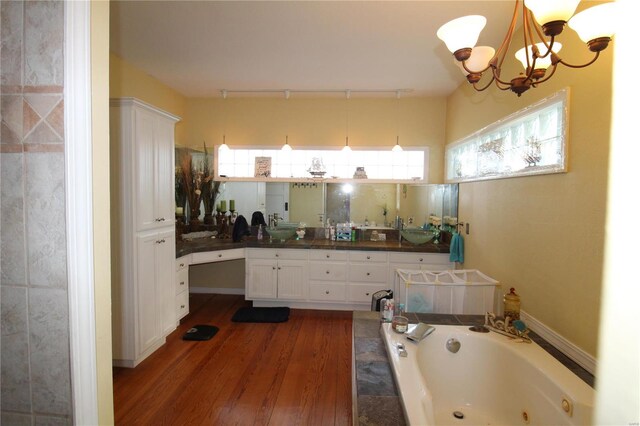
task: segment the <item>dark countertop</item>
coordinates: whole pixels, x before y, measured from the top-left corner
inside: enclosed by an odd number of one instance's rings
[[[240,248],[271,248],[304,249],[345,250],[384,251],[430,253],[449,253],[449,244],[442,243],[438,244],[428,243],[420,245],[416,245],[406,242],[400,243],[396,240],[380,241],[360,241],[350,242],[321,239],[288,240],[284,242],[276,241],[270,241],[268,237],[261,241],[253,237],[248,237],[242,241],[235,243],[230,239],[223,239],[201,238],[188,241],[177,241],[176,246],[176,258],[192,253]]]

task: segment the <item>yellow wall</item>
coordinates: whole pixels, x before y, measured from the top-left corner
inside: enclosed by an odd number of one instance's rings
[[[177,146],[185,146],[185,137],[186,127],[188,122],[185,116],[185,112],[186,98],[178,92],[160,82],[152,76],[142,71],[113,53],[110,53],[110,61],[109,65],[110,79],[109,95],[111,98],[130,97],[134,97],[143,101],[155,107],[178,116],[182,119],[176,124],[175,131],[175,140]]]
[[[517,178],[460,184],[460,220],[470,223],[470,235],[465,235],[465,268],[477,268],[500,281],[505,289],[514,286],[522,298],[522,308],[530,314],[590,354],[596,355],[603,254],[609,142],[612,52],[609,48],[595,64],[587,68],[576,70],[560,67],[553,78],[539,88],[530,90],[519,98],[511,92],[502,92],[493,87],[482,93],[475,93],[466,82],[448,99],[446,138],[451,143],[564,87],[570,87],[569,144],[569,173]],[[578,53],[587,50],[571,30],[567,30],[561,36],[565,59],[573,63],[583,62],[590,55]],[[514,67],[503,72],[503,77],[517,75]],[[520,40],[518,33],[513,40]]]
[[[203,141],[209,146],[222,143],[222,136],[226,134],[226,143],[231,146],[267,146],[278,147],[284,144],[286,135],[292,147],[344,147],[348,124],[349,144],[355,149],[363,147],[393,147],[399,134],[401,146],[426,146],[430,148],[429,183],[441,183],[443,174],[444,127],[446,108],[445,98],[386,98],[358,98],[353,95],[346,105],[346,98],[296,98],[295,94],[288,100],[281,98],[235,98],[231,94],[227,99],[217,98],[188,98],[186,114],[189,122],[187,128],[188,146],[201,150]]]

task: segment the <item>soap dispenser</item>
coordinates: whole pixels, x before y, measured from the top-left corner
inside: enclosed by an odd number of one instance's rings
[[[510,288],[510,292],[504,295],[503,301],[504,303],[504,317],[510,317],[511,321],[520,320],[520,310],[521,300],[519,295],[515,293],[515,288]]]

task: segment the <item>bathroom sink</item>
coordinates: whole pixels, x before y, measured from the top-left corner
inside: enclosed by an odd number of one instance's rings
[[[424,244],[432,240],[435,234],[433,232],[424,230],[419,228],[414,228],[412,229],[407,229],[401,230],[401,237],[413,244]]]
[[[293,237],[296,233],[296,227],[276,226],[278,227],[267,227],[266,230],[267,234],[273,239],[284,241]]]

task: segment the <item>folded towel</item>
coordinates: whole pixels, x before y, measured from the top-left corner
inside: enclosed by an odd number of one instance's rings
[[[455,262],[464,263],[464,240],[462,236],[458,232],[454,232],[451,240],[450,247],[450,261]]]

